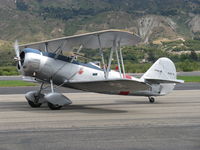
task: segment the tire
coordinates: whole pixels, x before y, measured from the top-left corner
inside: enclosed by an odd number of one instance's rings
[[[37,108],[41,106],[43,104],[41,103],[35,103],[29,100],[28,99],[28,104],[33,108]]]
[[[155,102],[155,98],[151,97],[149,97],[149,101],[150,103],[154,103]]]
[[[51,104],[53,103],[48,102],[48,107],[52,110],[59,110],[63,107],[62,106]]]

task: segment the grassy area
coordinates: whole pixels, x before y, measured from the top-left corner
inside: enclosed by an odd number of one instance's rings
[[[36,86],[37,84],[29,82],[22,81],[18,80],[0,80],[0,87],[11,87],[26,86]]]
[[[186,82],[200,82],[200,76],[178,76],[177,78],[185,81]]]
[[[7,66],[3,67],[0,67],[0,77],[1,75],[5,76],[18,75],[19,75],[19,71],[18,73],[16,66]]]

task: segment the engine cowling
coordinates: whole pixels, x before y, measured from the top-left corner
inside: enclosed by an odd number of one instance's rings
[[[38,50],[28,49],[24,49],[20,54],[21,69],[19,65],[18,64],[18,69],[21,70],[24,76],[32,76],[32,77],[36,76],[36,73],[39,72],[40,68],[41,57],[40,57],[41,55],[39,51]]]

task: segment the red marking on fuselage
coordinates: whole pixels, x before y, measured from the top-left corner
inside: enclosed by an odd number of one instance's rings
[[[83,72],[83,68],[81,68],[78,73],[78,74],[82,75],[80,74],[83,74],[84,70]]]
[[[115,68],[116,71],[119,71],[119,67],[117,65]]]
[[[126,76],[122,76],[127,79],[132,79],[132,76],[128,75],[124,75]]]
[[[130,92],[128,91],[120,91],[119,95],[129,95]]]

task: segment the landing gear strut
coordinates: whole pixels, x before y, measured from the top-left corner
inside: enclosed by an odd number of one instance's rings
[[[155,101],[155,98],[153,97],[147,97],[149,98],[149,102],[152,103],[156,102]]]

